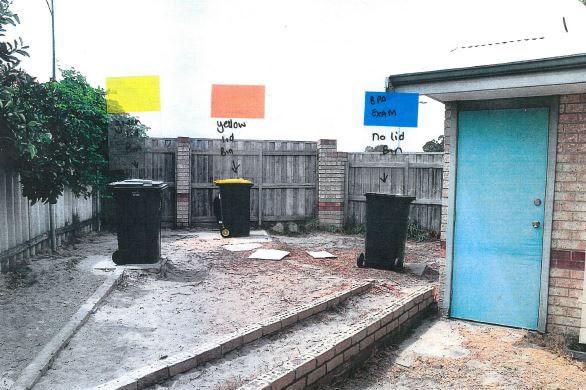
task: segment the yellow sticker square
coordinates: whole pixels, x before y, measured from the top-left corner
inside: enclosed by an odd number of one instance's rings
[[[114,77],[106,78],[106,90],[107,112],[112,114],[121,113],[147,112],[160,111],[160,76],[131,76],[129,77]]]

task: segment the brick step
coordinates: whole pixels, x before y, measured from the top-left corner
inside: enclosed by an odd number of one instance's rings
[[[354,283],[350,288],[327,296],[307,304],[295,307],[276,316],[272,317],[211,342],[191,348],[187,347],[186,351],[155,362],[147,366],[134,370],[123,376],[93,388],[95,390],[129,390],[142,389],[154,384],[168,379],[197,367],[205,365],[209,362],[215,361],[234,350],[260,339],[264,339],[279,332],[284,332],[291,326],[327,310],[335,307],[349,298],[366,292],[373,286],[371,282]]]
[[[314,388],[329,381],[332,376],[337,376],[359,364],[371,352],[376,344],[397,336],[413,325],[419,318],[428,313],[433,303],[431,288],[425,287],[412,292],[399,300],[390,294],[368,293],[353,297],[336,307],[300,322],[271,336],[261,338],[203,366],[199,366],[162,383],[148,388],[153,390],[170,389],[198,389],[202,390],[223,389],[231,389],[241,386],[239,390],[268,390]]]

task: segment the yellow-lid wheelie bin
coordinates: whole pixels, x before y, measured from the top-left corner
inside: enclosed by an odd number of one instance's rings
[[[219,196],[214,201],[214,212],[220,227],[221,236],[225,238],[232,237],[245,237],[250,235],[250,189],[254,183],[245,179],[223,179],[213,181],[219,188],[220,192]]]

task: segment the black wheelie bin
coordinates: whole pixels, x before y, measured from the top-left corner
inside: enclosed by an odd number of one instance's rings
[[[112,256],[113,261],[118,265],[127,264],[145,264],[156,263],[161,258],[161,232],[160,227],[162,204],[162,193],[168,185],[159,181],[130,179],[108,184],[112,190],[116,205],[118,249]]]
[[[251,181],[243,179],[224,179],[213,181],[219,188],[220,192],[219,196],[214,201],[214,212],[220,227],[221,236],[225,238],[232,237],[245,237],[250,235],[250,189],[253,184]]]
[[[408,222],[410,203],[416,198],[411,196],[405,196],[380,193],[366,193],[366,225],[365,252],[358,257],[357,264],[360,268],[364,266],[385,269],[402,269],[403,265],[404,253]]]

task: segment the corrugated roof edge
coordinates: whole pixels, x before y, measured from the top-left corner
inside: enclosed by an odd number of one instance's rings
[[[410,73],[391,75],[387,78],[387,90],[391,90],[395,87],[423,83],[448,81],[477,78],[543,72],[582,68],[586,69],[586,53],[572,55],[531,60],[497,64],[485,65],[470,67],[437,70],[422,72]]]

